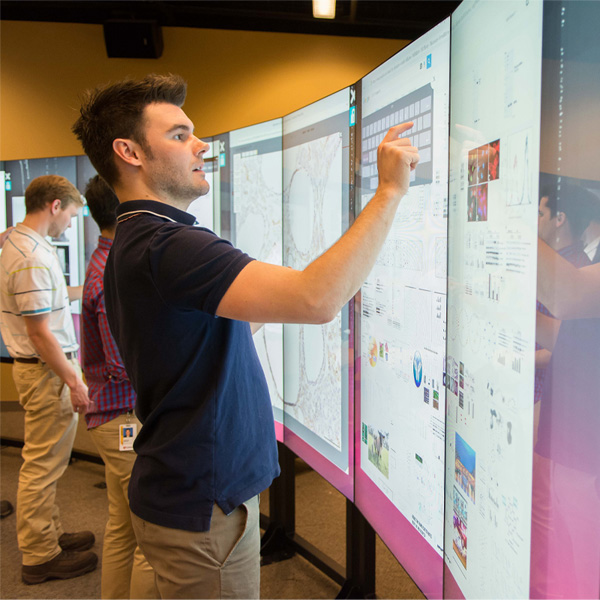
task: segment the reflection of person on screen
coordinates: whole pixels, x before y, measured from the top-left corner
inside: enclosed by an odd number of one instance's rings
[[[585,245],[584,250],[588,256],[592,263],[600,263],[600,197],[595,197],[592,204],[591,221],[583,235],[583,240]]]
[[[589,224],[590,216],[590,204],[589,193],[581,187],[562,183],[558,194],[557,185],[549,185],[542,190],[539,204],[538,219],[538,236],[560,255],[578,268],[591,264],[583,248],[582,234]],[[537,343],[535,361],[536,368],[535,377],[535,403],[540,400],[545,371],[551,356],[550,351]],[[539,300],[536,307],[537,311],[545,315],[552,316],[549,310]]]
[[[592,597],[597,594],[600,569],[600,434],[600,263],[578,269],[540,239],[538,258],[538,297],[562,322],[538,313],[537,324],[538,340],[552,352],[542,389],[539,429],[534,456],[531,593],[533,597]]]
[[[187,86],[180,77],[151,75],[140,81],[127,80],[95,90],[87,96],[74,129],[97,172],[112,186],[119,199],[118,224],[105,271],[105,300],[110,327],[138,396],[136,412],[144,424],[136,439],[137,456],[129,486],[130,508],[137,541],[156,574],[161,597],[259,597],[260,548],[258,496],[279,473],[271,400],[251,335],[263,322],[320,323],[331,321],[358,290],[372,268],[394,220],[401,198],[408,192],[411,174],[420,159],[416,149],[402,134],[414,125],[410,122],[391,128],[378,148],[379,189],[348,230],[331,248],[301,271],[254,260],[208,230],[194,226],[194,217],[185,211],[193,200],[208,193],[204,156],[210,146],[195,136],[193,123],[182,109]]]

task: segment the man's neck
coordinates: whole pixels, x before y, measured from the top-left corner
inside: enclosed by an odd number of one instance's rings
[[[114,186],[114,190],[118,198],[120,203],[135,200],[149,200],[163,203],[174,207],[186,212],[193,200],[186,200],[173,198],[169,196],[160,195],[148,189],[145,185],[121,186],[117,182]]]
[[[573,237],[570,232],[570,228],[568,228],[568,224],[563,224],[563,226],[557,229],[555,238],[552,240],[550,244],[553,249],[558,252],[571,245],[577,240]]]
[[[100,230],[100,235],[105,238],[112,240],[114,240],[116,226],[111,228],[105,229]]]
[[[37,211],[33,213],[27,213],[22,223],[26,226],[31,229],[37,233],[42,237],[48,236],[48,232],[50,224],[46,211]]]

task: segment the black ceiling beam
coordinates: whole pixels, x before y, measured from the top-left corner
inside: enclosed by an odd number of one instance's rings
[[[4,20],[18,20],[101,24],[110,19],[131,20],[155,20],[161,26],[262,31],[398,39],[413,39],[424,33],[452,12],[460,2],[453,0],[442,1],[436,0],[372,0],[338,1],[336,20],[313,19],[312,14],[312,4],[310,0],[281,1],[199,0],[108,0],[104,1],[88,0],[32,0],[25,2],[21,0],[3,0],[0,18]]]

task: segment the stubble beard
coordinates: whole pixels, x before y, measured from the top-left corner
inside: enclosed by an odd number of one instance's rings
[[[154,170],[152,181],[153,187],[160,196],[162,200],[169,200],[174,204],[186,210],[190,203],[199,197],[208,194],[210,188],[209,184],[204,178],[200,184],[194,184],[190,182],[183,182],[173,175],[174,172],[167,163]]]

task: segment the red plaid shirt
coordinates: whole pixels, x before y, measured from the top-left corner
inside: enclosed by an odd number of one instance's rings
[[[558,251],[558,253],[576,267],[579,268],[592,264],[588,257],[583,250],[583,243],[579,241]],[[541,399],[542,391],[546,368],[535,368],[535,377],[534,400],[536,403]],[[536,310],[545,315],[553,316],[547,308],[541,302],[536,301]],[[536,351],[543,347],[536,343]]]
[[[112,240],[99,236],[98,248],[93,253],[87,269],[83,292],[82,315],[82,365],[89,391],[89,396],[95,405],[95,410],[86,415],[88,428],[96,427],[111,420],[124,413],[133,410],[137,398],[127,375],[113,337],[110,331],[106,314],[103,285],[103,275]]]

